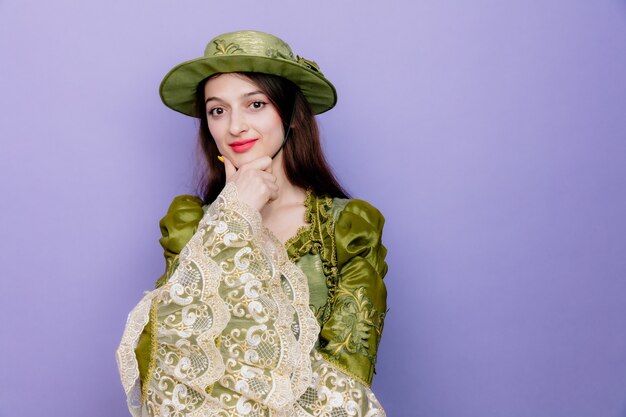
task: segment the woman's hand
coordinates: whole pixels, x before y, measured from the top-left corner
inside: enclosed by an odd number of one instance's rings
[[[260,211],[268,202],[277,198],[279,189],[276,183],[276,176],[272,174],[271,165],[273,160],[268,156],[264,156],[243,165],[237,170],[228,158],[224,157],[224,161],[226,177],[226,182],[233,182],[237,189],[238,196],[241,201]]]

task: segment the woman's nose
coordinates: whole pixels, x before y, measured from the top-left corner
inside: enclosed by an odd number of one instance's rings
[[[229,129],[230,127],[230,132],[233,136],[237,136],[244,132],[248,130],[248,126],[246,121],[245,116],[242,111],[233,111],[231,114],[230,124]]]

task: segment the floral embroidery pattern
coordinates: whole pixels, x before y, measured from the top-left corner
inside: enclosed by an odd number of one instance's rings
[[[321,74],[321,71],[318,64],[315,62],[311,60],[309,60],[303,57],[296,55],[297,62],[301,65],[302,65],[311,70],[317,72]]]
[[[375,342],[379,340],[382,329],[383,315],[380,315],[365,292],[365,287],[360,287],[352,292],[343,287],[340,282],[337,289],[332,321],[330,328],[336,337],[325,346],[325,350],[335,356],[345,352],[352,354],[358,353],[370,357],[370,360],[375,361],[369,354],[372,331],[376,333]]]
[[[234,54],[240,53],[244,53],[244,49],[241,49],[239,45],[235,43],[226,44],[225,40],[219,39],[214,41],[216,46],[216,50],[215,55]]]
[[[265,52],[266,56],[270,57],[271,58],[279,58],[287,60],[293,60],[293,56],[290,50],[288,54],[275,48],[269,47],[268,47]]]

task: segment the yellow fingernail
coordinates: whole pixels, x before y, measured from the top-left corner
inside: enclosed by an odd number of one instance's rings
[[[217,158],[220,162],[224,163],[224,159],[223,156],[219,155],[218,154]]]

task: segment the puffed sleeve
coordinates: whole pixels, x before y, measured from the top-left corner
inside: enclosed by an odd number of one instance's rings
[[[203,216],[204,212],[202,208],[203,203],[201,199],[192,195],[181,195],[174,198],[165,216],[161,219],[159,224],[162,236],[159,241],[164,250],[164,255],[166,262],[166,266],[164,274],[159,278],[156,284],[157,288],[164,284],[171,277],[177,266],[179,253],[191,238],[196,231],[199,223]]]
[[[332,363],[348,374],[369,385],[372,380],[378,345],[381,337],[386,307],[386,288],[383,279],[387,271],[387,265],[385,261],[386,250],[381,240],[384,218],[376,208],[363,200],[350,200],[337,218],[334,229],[337,258],[338,276],[336,288],[330,290],[330,315],[320,331],[321,353]]]
[[[166,265],[165,271],[157,281],[155,287],[158,288],[167,282],[177,267],[179,253],[196,231],[199,223],[203,216],[202,199],[192,195],[181,195],[174,198],[166,214],[160,221],[161,234],[160,243],[164,250]],[[154,340],[154,323],[150,320],[143,330],[135,349],[139,371],[142,381],[148,376],[152,353],[152,344]]]

